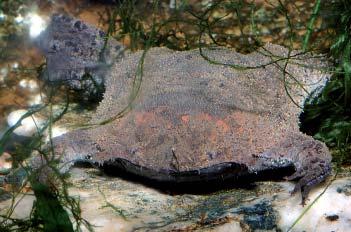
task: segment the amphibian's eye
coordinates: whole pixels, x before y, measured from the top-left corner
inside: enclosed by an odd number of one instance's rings
[[[86,155],[85,159],[90,160],[92,159],[92,157],[89,153],[88,155]]]

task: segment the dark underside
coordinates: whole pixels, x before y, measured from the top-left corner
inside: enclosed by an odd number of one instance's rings
[[[244,165],[236,163],[223,163],[204,168],[197,170],[185,171],[179,172],[175,170],[166,170],[156,171],[152,169],[136,165],[124,159],[115,159],[117,160],[105,162],[100,168],[108,175],[120,177],[129,181],[137,182],[156,189],[169,193],[207,193],[225,189],[237,187],[244,188],[251,188],[254,181],[271,180],[281,180],[283,177],[291,175],[295,170],[293,165],[271,169],[264,170],[253,173],[248,171],[248,168]]]

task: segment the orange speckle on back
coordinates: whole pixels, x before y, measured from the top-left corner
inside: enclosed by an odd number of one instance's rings
[[[151,122],[155,117],[156,116],[152,113],[148,112],[145,112],[141,113],[137,113],[135,116],[135,120],[134,118],[135,124],[140,125],[148,123],[146,122]]]
[[[224,133],[228,132],[229,131],[229,127],[226,122],[225,122],[222,120],[217,120],[216,123],[217,128],[221,129]]]
[[[201,121],[211,121],[213,119],[212,116],[206,113],[200,113],[202,114],[198,114],[197,118]]]
[[[190,116],[188,115],[183,115],[182,114],[181,119],[184,123],[188,123],[190,119]]]

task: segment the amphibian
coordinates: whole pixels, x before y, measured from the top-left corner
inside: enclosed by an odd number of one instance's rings
[[[242,176],[253,174],[259,175],[265,171],[294,166],[295,171],[287,180],[297,180],[294,192],[301,191],[303,204],[311,188],[325,179],[331,173],[331,156],[325,144],[299,131],[299,115],[304,101],[308,94],[323,86],[329,76],[318,70],[325,64],[307,55],[299,55],[297,51],[291,52],[287,61],[288,50],[280,46],[267,44],[262,50],[246,55],[240,54],[228,49],[221,48],[203,49],[204,58],[198,49],[189,51],[178,52],[163,48],[153,48],[147,51],[142,67],[141,62],[143,51],[128,55],[111,67],[106,80],[106,91],[91,123],[102,124],[91,128],[73,131],[54,139],[54,144],[57,154],[62,154],[62,163],[73,163],[74,160],[85,159],[104,168],[109,167],[145,177],[154,181],[179,183],[234,179],[234,181]],[[241,68],[230,67],[238,64]],[[121,117],[109,121],[117,115]],[[135,79],[136,73],[142,74]]]

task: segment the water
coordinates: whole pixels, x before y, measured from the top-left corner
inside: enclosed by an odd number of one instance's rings
[[[4,2],[0,11],[0,45],[1,49],[0,64],[0,128],[5,128],[7,115],[14,110],[25,109],[33,105],[45,102],[45,92],[41,88],[42,84],[38,77],[37,69],[46,61],[33,44],[34,40],[47,25],[52,14],[65,12],[101,29],[107,31],[112,19],[116,1],[100,1],[78,0],[71,1],[59,0],[49,1],[8,1]],[[286,27],[287,21],[284,14],[278,10],[279,5],[277,1],[271,5],[256,1],[256,6],[237,4],[233,1],[223,5],[208,15],[210,22],[221,19],[218,23],[213,26],[212,39],[207,35],[203,35],[202,42],[211,44],[214,37],[219,44],[233,47],[243,51],[247,51],[248,46],[255,47],[257,37],[262,43],[271,42],[299,47],[301,41],[297,39],[291,44],[287,39],[289,32]],[[172,18],[181,22],[168,24],[159,33],[163,36],[156,41],[157,46],[166,46],[177,49],[188,49],[194,46],[198,41],[199,29],[193,16],[186,11],[190,10],[197,14],[212,6],[212,1],[165,1],[159,1],[155,16],[156,23],[165,19]],[[153,19],[152,15],[153,11],[151,1],[137,1],[137,4],[124,4],[123,12],[119,10],[119,14],[124,13],[133,14],[131,18],[118,16],[114,18],[116,32],[112,35],[118,38],[125,46],[133,48],[142,48],[145,41],[136,37],[138,33],[142,36],[147,36]],[[298,0],[295,5],[301,10],[296,12],[287,5],[287,10],[292,12],[289,18],[294,24],[297,35],[302,35],[306,32],[302,23],[308,19],[308,13],[312,9],[313,3]],[[250,25],[252,11],[256,25]],[[183,24],[182,19],[190,21]],[[175,6],[179,10],[175,12]]]
[[[126,231],[139,230],[167,231],[179,229],[198,231],[238,231],[256,227],[265,222],[263,229],[275,229],[277,224],[286,230],[302,212],[304,208],[299,205],[300,195],[289,196],[289,192],[293,187],[291,183],[283,182],[267,182],[258,184],[258,188],[250,189],[234,189],[209,195],[194,195],[188,194],[175,196],[117,178],[106,177],[95,170],[87,169],[74,169],[70,181],[73,185],[68,192],[77,199],[81,199],[83,217],[98,226],[95,231]],[[49,22],[51,14],[55,12],[66,12],[107,32],[109,25],[108,16],[112,13],[113,5],[101,3],[114,1],[63,0],[39,1],[24,3],[17,1],[6,1],[0,11],[0,137],[12,125],[31,107],[48,102],[49,90],[40,79],[38,69],[46,60],[32,43]],[[240,8],[239,4],[222,7],[212,13],[211,20],[222,18],[227,19],[217,25],[211,35],[221,44],[246,52],[250,51],[244,45],[256,46],[255,36],[259,35],[263,43],[268,42],[290,45],[295,48],[302,47],[299,38],[289,42],[290,33],[284,14],[278,10],[279,4],[262,6],[262,1],[256,1],[256,8]],[[326,198],[322,199],[295,230],[333,230],[346,231],[350,226],[351,213],[346,206],[351,203],[346,193],[339,193],[334,189],[348,189],[347,184],[350,180],[346,171],[345,177],[339,180],[328,190]],[[192,48],[198,40],[199,29],[194,20],[192,24],[171,24],[160,32],[167,39],[159,38],[156,45],[172,47],[180,50]],[[21,130],[16,131],[7,144],[9,149],[1,158],[8,157],[14,154],[15,144],[24,142],[37,131],[38,127],[48,119],[48,112],[40,112],[23,121]],[[72,101],[69,111],[53,130],[53,135],[57,136],[73,128],[75,124],[90,120],[90,111],[86,110],[82,111],[82,106]],[[144,40],[127,30],[135,29],[133,18],[129,18],[128,24],[123,24],[122,17],[116,17],[116,24],[120,34],[114,34],[126,47],[142,48]],[[304,25],[314,4],[309,1],[294,1],[301,11],[295,11],[296,6],[288,6],[292,21],[299,19],[303,22],[296,23],[295,33],[301,38],[306,31]],[[197,13],[203,8],[211,5],[213,1],[161,1],[155,19],[166,18],[174,13],[175,3],[187,2],[194,5],[192,10]],[[138,16],[146,19],[141,26],[145,29],[137,32],[147,34],[152,21],[152,4],[148,1],[137,1],[135,8]],[[14,217],[27,218],[32,207],[34,197],[28,194],[15,210]],[[62,91],[53,99],[49,99],[58,107],[64,105],[66,92]],[[328,224],[325,215],[340,214],[340,220]],[[310,198],[314,199],[324,190],[325,184],[312,191]],[[252,18],[248,15],[253,10],[258,27],[253,31],[253,25],[248,24]],[[4,159],[0,159],[0,167],[10,168],[11,163]],[[211,43],[213,38],[206,34],[200,42]],[[9,207],[10,201],[0,202],[0,209]],[[239,24],[237,12],[243,14],[243,20]],[[179,7],[184,7],[183,13],[187,11],[186,4],[175,4]],[[21,194],[25,194],[30,188],[22,189]],[[190,21],[195,19],[191,16],[187,16]],[[330,204],[335,201],[339,204]]]

